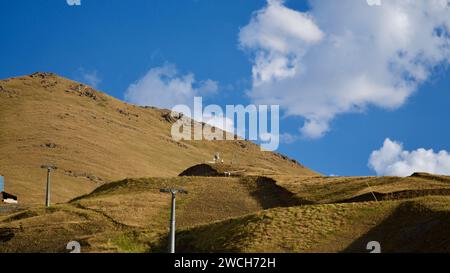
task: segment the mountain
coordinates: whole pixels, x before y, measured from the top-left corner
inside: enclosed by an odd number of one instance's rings
[[[177,196],[177,229],[176,244],[178,252],[368,252],[367,243],[374,241],[380,243],[382,252],[450,252],[450,177],[423,173],[416,173],[409,177],[325,177],[280,154],[261,151],[257,145],[241,139],[230,141],[173,141],[169,131],[176,119],[170,116],[168,110],[130,105],[84,85],[47,73],[36,73],[32,75],[0,81],[0,173],[6,176],[6,191],[19,195],[19,206],[0,204],[0,252],[68,252],[67,243],[74,240],[80,243],[82,252],[166,252],[171,195],[160,192],[161,188],[185,188],[189,193]],[[58,167],[52,175],[52,207],[44,208],[44,199],[46,170],[39,168],[43,164],[53,164]],[[224,162],[216,164],[208,163],[216,152],[220,152]]]
[[[58,167],[52,174],[52,202],[64,202],[83,194],[88,193],[105,183],[131,177],[169,177],[176,176],[189,167],[212,160],[214,154],[219,151],[226,164],[234,164],[235,168],[244,170],[248,173],[287,174],[298,176],[317,176],[317,173],[280,154],[269,152],[262,152],[256,144],[240,139],[233,141],[185,141],[177,142],[171,139],[171,126],[175,121],[168,110],[132,105],[114,98],[83,84],[49,73],[41,72],[26,76],[0,80],[0,174],[5,176],[7,192],[17,195],[21,204],[40,204],[44,202],[46,179],[46,170],[40,168],[42,164],[52,164]]]

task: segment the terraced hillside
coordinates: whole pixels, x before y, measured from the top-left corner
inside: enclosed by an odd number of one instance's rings
[[[18,196],[20,204],[40,204],[44,201],[46,172],[39,167],[43,164],[50,163],[59,167],[53,175],[53,187],[52,196],[54,202],[65,202],[80,195],[85,194],[106,183],[130,177],[172,177],[177,175],[183,170],[195,164],[212,160],[214,154],[219,151],[225,162],[242,164],[256,171],[263,171],[275,174],[310,175],[318,174],[279,154],[261,151],[257,145],[241,139],[233,141],[188,141],[174,142],[171,137],[171,126],[176,120],[167,110],[131,105],[111,97],[88,86],[63,78],[51,73],[37,73],[27,76],[0,80],[0,160],[0,173],[6,177],[6,190]]]

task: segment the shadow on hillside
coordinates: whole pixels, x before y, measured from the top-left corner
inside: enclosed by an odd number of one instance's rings
[[[413,200],[400,205],[390,216],[381,223],[359,238],[347,247],[343,252],[357,252],[369,253],[366,249],[368,243],[372,241],[378,241],[381,245],[381,250],[383,253],[440,252],[450,252],[450,213],[443,211],[435,211],[421,206]]]
[[[265,209],[268,209],[278,207],[289,207],[294,206],[314,204],[314,202],[300,198],[293,193],[282,187],[276,184],[276,182],[274,179],[265,177],[254,177],[250,179],[257,179],[251,182],[254,183],[249,182],[246,178],[240,180],[248,187],[250,191],[250,195],[257,200],[260,205]]]
[[[251,223],[256,222],[260,220],[259,216],[254,214],[239,218],[235,218],[198,226],[186,229],[178,230],[176,234],[176,253],[237,253],[242,252],[242,243],[247,240],[250,236],[244,227]],[[150,246],[151,252],[158,253],[163,253],[168,251],[168,235],[160,237],[158,241],[154,243]]]
[[[450,189],[420,189],[416,190],[407,190],[387,193],[371,192],[360,195],[338,202],[339,203],[345,203],[366,202],[375,201],[375,197],[377,201],[398,200],[409,199],[426,196],[446,196],[450,195]]]

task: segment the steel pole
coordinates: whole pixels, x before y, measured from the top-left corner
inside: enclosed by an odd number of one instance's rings
[[[175,219],[176,201],[176,193],[172,192],[172,197],[171,216],[170,230],[169,247],[169,252],[171,253],[175,253]]]
[[[50,176],[51,170],[49,167],[47,170],[47,178],[46,195],[46,207],[50,207],[50,189],[51,185]]]

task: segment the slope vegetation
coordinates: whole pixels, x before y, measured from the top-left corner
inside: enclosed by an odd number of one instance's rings
[[[179,251],[186,252],[324,252],[357,252],[368,253],[367,244],[372,241],[376,241],[380,243],[383,252],[450,252],[450,197],[427,197],[405,201],[389,201],[381,203],[373,202],[342,204],[330,204],[272,209],[243,217],[224,221],[180,231],[177,236],[177,243]]]
[[[48,73],[37,73],[27,76],[0,80],[0,170],[6,179],[6,190],[18,196],[21,203],[30,204],[43,203],[45,190],[45,180],[46,172],[39,167],[43,164],[50,163],[58,167],[53,176],[53,202],[64,202],[91,191],[105,183],[131,177],[169,177],[177,175],[190,166],[211,160],[215,153],[219,152],[226,163],[236,163],[247,166],[256,172],[264,170],[275,174],[316,175],[316,173],[281,155],[269,152],[262,152],[258,146],[245,140],[225,141],[173,141],[170,134],[172,124],[177,120],[169,115],[169,111],[147,107],[140,107],[120,101],[85,85]]]
[[[396,177],[316,177],[293,176],[287,175],[275,175],[270,177],[277,181],[278,185],[290,191],[303,200],[318,204],[329,203],[355,202],[370,201],[394,200],[432,195],[450,195],[450,177],[416,173],[409,177],[402,178]]]
[[[234,178],[210,177],[178,177],[176,178],[160,178],[128,179],[103,185],[91,193],[77,198],[66,204],[57,205],[49,209],[45,209],[34,207],[14,213],[5,213],[0,219],[0,246],[0,252],[24,251],[29,252],[60,252],[71,239],[83,242],[83,250],[88,251],[112,252],[119,251],[162,251],[159,241],[167,234],[170,206],[170,195],[160,193],[159,189],[170,187],[185,188],[190,194],[177,196],[177,227],[186,228],[258,212],[268,207],[284,207],[302,204],[293,194],[278,186],[271,180],[258,177]]]
[[[0,212],[0,252],[64,252],[66,244],[73,239],[82,243],[83,252],[162,252],[166,250],[170,202],[170,195],[162,193],[158,189],[170,187],[184,188],[190,192],[186,195],[178,195],[177,202],[178,251],[190,252],[366,252],[366,244],[370,241],[380,241],[385,252],[448,251],[448,227],[450,200],[439,187],[445,190],[447,178],[437,176],[413,177],[420,180],[415,184],[406,178],[370,178],[374,188],[387,194],[403,191],[415,192],[422,187],[436,189],[426,192],[426,196],[417,198],[412,195],[377,201],[356,200],[365,190],[361,184],[361,178],[345,178],[346,182],[339,186],[323,189],[313,188],[308,191],[294,192],[272,178],[256,176],[226,177],[201,177],[154,178],[128,179],[102,185],[89,194],[78,197],[67,203],[54,206],[49,209],[33,206],[27,209]],[[296,179],[294,184],[310,183],[314,180],[302,181]],[[322,177],[315,177],[319,185]],[[327,196],[334,196],[332,200]]]

